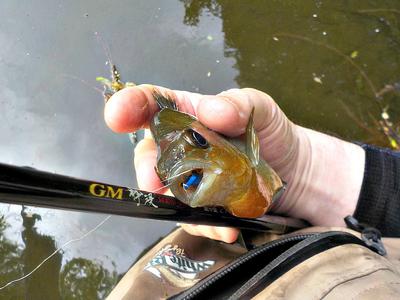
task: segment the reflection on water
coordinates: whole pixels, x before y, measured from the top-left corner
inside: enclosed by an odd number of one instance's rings
[[[0,72],[0,101],[2,122],[0,128],[0,158],[2,162],[30,166],[67,175],[126,186],[135,186],[135,175],[132,170],[132,148],[127,136],[112,133],[103,122],[102,95],[66,75],[78,77],[95,86],[95,76],[108,74],[108,66],[104,65],[106,55],[93,34],[96,30],[110,46],[112,57],[125,80],[141,83],[148,82],[180,89],[212,94],[233,87],[255,87],[271,94],[291,119],[302,125],[329,132],[347,139],[367,141],[387,145],[387,138],[378,130],[383,106],[386,110],[395,129],[400,118],[400,54],[400,4],[397,0],[373,1],[268,1],[188,0],[166,1],[158,0],[116,1],[92,0],[81,2],[49,1],[18,1],[6,0],[0,2]],[[80,242],[70,245],[50,260],[28,279],[0,291],[0,298],[18,299],[67,298],[102,299],[141,252],[176,225],[170,223],[119,217],[113,217],[100,228]],[[0,234],[0,285],[25,274],[58,247],[68,241],[81,236],[104,219],[103,215],[30,208],[28,216],[21,215],[21,207],[1,205]],[[375,98],[375,92],[381,92],[381,97]]]
[[[23,220],[23,226],[24,228],[21,233],[22,239],[25,246],[21,256],[23,265],[23,274],[28,274],[45,259],[47,255],[45,253],[48,251],[54,252],[56,249],[55,239],[49,236],[38,233],[34,223],[41,220],[41,216],[35,213],[26,212],[25,207],[23,207],[21,211],[21,216]],[[46,299],[61,299],[58,288],[59,284],[59,276],[61,268],[62,258],[62,253],[57,253],[46,263],[31,276],[27,277],[24,283],[25,295],[28,298],[38,299],[42,297]]]
[[[23,275],[23,264],[21,260],[21,255],[22,251],[14,241],[10,240],[5,237],[4,232],[6,228],[10,226],[5,219],[3,215],[0,218],[0,262],[1,266],[0,271],[0,285],[2,286],[7,283],[14,279],[19,278]],[[19,299],[23,298],[25,294],[23,289],[19,287],[14,285],[7,289],[7,292],[2,292],[4,299]]]
[[[65,265],[61,273],[60,278],[62,284],[60,287],[60,292],[64,300],[65,299],[104,299],[115,285],[118,281],[119,277],[116,271],[111,272],[104,268],[97,262],[81,258],[74,258]]]
[[[6,240],[1,241],[0,256],[2,263],[2,273],[0,273],[0,286],[3,286],[14,281],[7,289],[7,296],[3,298],[16,299],[101,299],[105,298],[118,281],[119,276],[115,269],[115,263],[113,272],[105,269],[99,261],[75,257],[62,266],[62,252],[57,250],[55,241],[52,237],[38,233],[35,224],[42,219],[40,215],[35,213],[27,212],[24,206],[21,211],[21,216],[23,220],[23,228],[21,235],[24,246],[23,250],[19,249],[12,241]],[[4,230],[8,227],[3,217],[0,221],[0,234],[4,237]],[[47,253],[55,253],[49,260]],[[23,290],[18,285],[19,282],[23,282]]]

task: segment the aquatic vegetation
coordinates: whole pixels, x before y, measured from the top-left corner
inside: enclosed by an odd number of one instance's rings
[[[375,97],[377,90],[375,86],[361,67],[353,60],[351,56],[358,56],[358,51],[356,55],[356,50],[351,53],[350,56],[343,53],[339,50],[333,46],[322,42],[315,41],[310,38],[300,35],[288,33],[278,33],[273,36],[276,37],[286,37],[294,39],[296,39],[308,42],[313,44],[319,46],[323,47],[333,52],[342,57],[342,58],[356,69],[362,77],[367,83],[370,89],[374,96]]]
[[[387,106],[383,108],[381,115],[381,119],[377,121],[375,121],[379,126],[383,132],[386,136],[390,144],[390,145],[393,149],[400,150],[400,123],[394,124],[391,120],[389,113],[389,106]]]

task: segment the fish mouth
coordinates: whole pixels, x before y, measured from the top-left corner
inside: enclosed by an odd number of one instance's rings
[[[191,161],[178,164],[170,173],[173,178],[174,184],[170,186],[172,192],[179,200],[192,207],[204,206],[204,202],[207,200],[203,196],[206,192],[208,188],[210,188],[217,174],[221,173],[218,168],[212,168],[210,162],[200,161]]]
[[[203,169],[194,169],[189,172],[188,170],[188,174],[190,175],[185,176],[184,181],[182,182],[180,182],[180,184],[185,191],[194,190],[196,190],[199,185],[200,184],[203,177]]]

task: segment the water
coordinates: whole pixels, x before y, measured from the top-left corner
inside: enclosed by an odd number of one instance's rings
[[[71,77],[76,76],[94,86],[96,76],[107,76],[106,54],[93,33],[98,32],[110,47],[113,60],[120,69],[123,79],[140,83],[152,83],[179,89],[212,94],[232,87],[253,87],[269,92],[291,119],[302,125],[327,132],[349,140],[367,141],[386,146],[387,142],[373,121],[381,115],[370,85],[360,72],[364,72],[376,90],[400,81],[400,5],[398,1],[254,1],[190,1],[94,1],[76,2],[54,1],[4,1],[0,2],[0,87],[1,137],[0,162],[29,166],[62,174],[120,185],[135,186],[135,175],[131,167],[132,147],[127,136],[115,134],[104,125],[102,97],[99,93]],[[0,299],[14,299],[103,298],[143,250],[173,228],[173,223],[118,217],[114,216],[96,231],[81,241],[69,245],[27,280],[0,291]],[[26,210],[31,214],[40,215],[41,219],[30,225],[27,217],[24,226],[20,206],[0,205],[0,211],[3,216],[0,240],[0,285],[28,272],[57,247],[71,239],[81,236],[106,217],[102,215],[34,208]],[[388,92],[381,101],[383,106],[388,106],[392,120],[400,120],[399,92]],[[359,69],[343,57],[350,57]]]

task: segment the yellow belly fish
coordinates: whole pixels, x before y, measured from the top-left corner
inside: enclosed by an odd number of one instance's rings
[[[234,216],[249,218],[256,218],[266,213],[273,202],[284,192],[285,184],[271,167],[259,157],[259,142],[253,124],[253,110],[250,116],[246,131],[245,142],[234,144],[228,139],[209,129],[193,116],[179,111],[175,102],[167,96],[163,96],[156,90],[153,94],[160,109],[153,118],[150,127],[153,136],[158,147],[158,154],[156,171],[161,180],[168,183],[174,196],[184,203],[192,207],[222,207]]]

